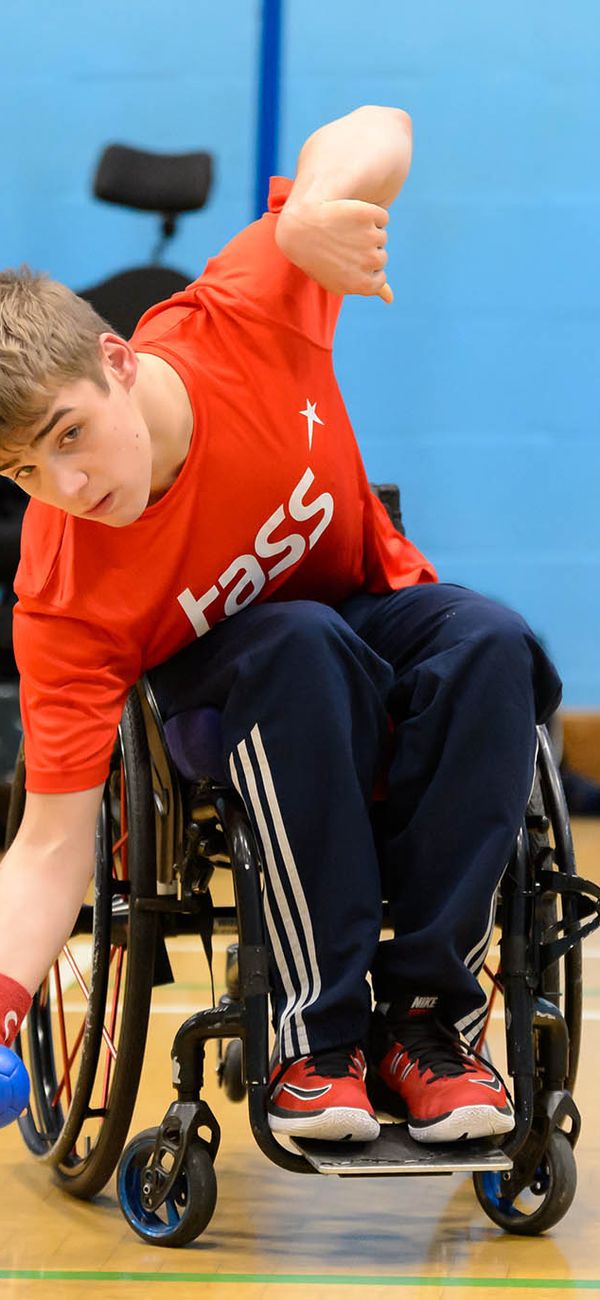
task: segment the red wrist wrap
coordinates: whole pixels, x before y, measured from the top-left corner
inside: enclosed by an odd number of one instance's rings
[[[19,983],[8,976],[0,973],[0,1044],[11,1047],[19,1031],[21,1025],[32,1003],[32,999],[28,991]]]

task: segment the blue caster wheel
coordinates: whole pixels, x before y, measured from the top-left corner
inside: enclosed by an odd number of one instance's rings
[[[477,1197],[484,1211],[495,1224],[511,1234],[522,1235],[537,1235],[554,1226],[567,1212],[575,1196],[577,1176],[574,1154],[567,1135],[557,1128],[552,1134],[533,1176],[524,1186],[512,1186],[512,1176],[493,1171],[474,1173],[473,1180]]]
[[[20,1057],[13,1050],[0,1045],[0,1127],[4,1127],[15,1121],[28,1105],[30,1086],[28,1073]]]
[[[217,1187],[213,1164],[206,1144],[200,1139],[191,1142],[186,1153],[185,1162],[180,1175],[164,1203],[155,1210],[150,1210],[144,1205],[145,1187],[150,1182],[145,1173],[153,1155],[158,1129],[154,1128],[143,1131],[129,1143],[120,1160],[117,1176],[117,1192],[122,1211],[133,1230],[147,1243],[162,1246],[178,1246],[187,1244],[203,1232],[212,1218],[216,1203]],[[166,1167],[163,1172],[166,1180],[169,1171]]]

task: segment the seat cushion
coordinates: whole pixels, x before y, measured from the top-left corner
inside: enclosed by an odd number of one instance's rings
[[[188,781],[198,781],[204,778],[209,778],[219,783],[229,783],[223,751],[222,725],[220,712],[212,706],[204,706],[180,712],[164,724],[165,734],[170,754],[180,774]]]

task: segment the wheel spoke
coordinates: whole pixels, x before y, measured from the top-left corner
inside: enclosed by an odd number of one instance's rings
[[[171,1196],[169,1196],[163,1205],[164,1210],[165,1210],[168,1223],[170,1227],[176,1227],[180,1221],[180,1215],[177,1207]]]
[[[63,952],[65,957],[87,1002],[90,996],[89,989],[68,945],[65,945]],[[117,1055],[112,1034],[109,1033],[104,1025],[102,1033],[102,1036],[108,1051],[115,1060]]]
[[[63,1079],[60,1084],[65,1086],[68,1106],[71,1104],[72,1094],[70,1072],[70,1064],[67,1044],[66,1027],[59,966],[58,961],[54,965],[54,972],[58,1014],[59,1034],[60,1038],[64,1069]]]
[[[110,1049],[106,1061],[101,1104],[101,1108],[106,1108],[113,1060],[117,1060],[117,1053],[114,1047],[114,1042],[123,967],[125,953],[123,949],[119,949],[118,953],[110,1021],[107,1041],[110,1041]],[[103,1036],[107,1031],[103,1030]]]
[[[113,856],[126,844],[127,838],[127,831],[125,831],[113,844],[112,848]],[[113,861],[113,868],[115,876],[117,875],[115,866]]]
[[[82,1041],[85,1029],[85,1019],[81,1025],[71,1052],[68,1059],[68,1065],[69,1071],[73,1064],[74,1060]],[[65,1086],[65,1075],[61,1081],[51,1103],[55,1108],[60,1099]]]

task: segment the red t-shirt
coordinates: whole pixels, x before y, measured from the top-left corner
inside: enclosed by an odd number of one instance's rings
[[[408,540],[396,533],[381,503],[371,494],[357,444],[334,375],[331,350],[341,299],[326,292],[283,256],[274,239],[276,220],[292,183],[276,178],[271,185],[269,212],[230,242],[190,287],[146,312],[131,339],[136,351],[153,353],[170,363],[185,383],[193,409],[194,425],[189,453],[175,484],[133,524],[117,530],[31,501],[24,519],[21,562],[16,579],[15,649],[21,675],[28,789],[39,792],[67,792],[88,788],[104,780],[126,693],[145,670],[160,663],[218,622],[255,600],[311,598],[334,605],[358,589],[380,592],[437,579],[432,567]]]

